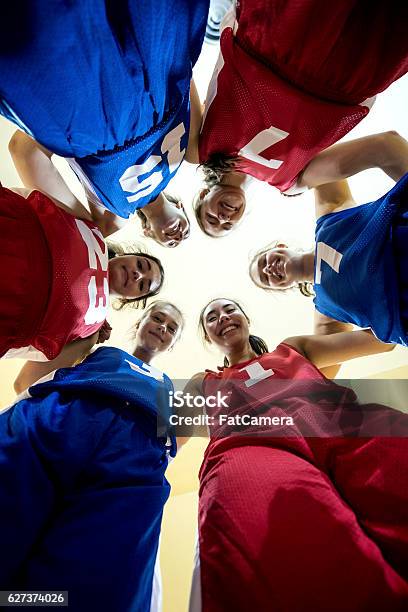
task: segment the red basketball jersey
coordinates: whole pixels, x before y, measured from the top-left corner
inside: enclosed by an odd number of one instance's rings
[[[237,434],[259,434],[285,436],[322,435],[322,424],[315,420],[315,406],[318,397],[326,402],[329,397],[331,406],[342,406],[347,396],[349,401],[353,401],[355,397],[353,393],[332,383],[309,361],[293,348],[282,342],[273,352],[264,354],[252,360],[224,369],[218,373],[208,372],[205,378],[204,387],[205,396],[223,397],[225,401],[217,401],[214,409],[206,408],[207,412],[213,419],[210,429],[212,437],[226,437]],[[248,423],[243,426],[239,423],[223,419],[222,415],[235,418],[238,414],[250,417],[260,415],[283,418],[281,427],[271,428]],[[287,428],[287,416],[294,418],[294,425]],[[309,432],[303,430],[306,423]]]
[[[94,224],[77,219],[56,206],[51,200],[38,191],[34,191],[26,200],[26,203],[36,215],[41,225],[49,252],[51,267],[45,260],[40,274],[52,275],[48,281],[49,291],[45,314],[27,336],[26,342],[21,342],[6,353],[5,357],[20,357],[37,360],[54,359],[66,344],[76,339],[90,336],[100,328],[106,317],[109,304],[108,271],[108,249],[102,235]],[[25,240],[30,240],[29,231]],[[33,304],[38,299],[33,295]]]
[[[369,106],[354,104],[342,104],[321,99],[297,88],[278,76],[272,69],[250,55],[239,46],[236,37],[239,26],[232,13],[222,33],[220,43],[220,55],[207,93],[206,106],[199,146],[200,163],[205,163],[215,152],[238,158],[237,170],[270,184],[284,192],[293,187],[297,177],[311,159],[321,151],[339,140],[361,121],[369,111]]]

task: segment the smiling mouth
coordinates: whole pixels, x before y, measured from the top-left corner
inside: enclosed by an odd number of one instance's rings
[[[271,266],[273,275],[274,275],[276,279],[281,280],[285,279],[286,273],[286,262],[281,259],[282,258],[277,258],[272,264]]]
[[[180,228],[180,222],[176,222],[176,224],[169,227],[165,232],[166,235],[170,237],[172,237],[179,232]]]
[[[156,333],[152,331],[147,332],[152,335],[156,338],[162,343],[165,341],[161,338],[161,336]]]
[[[239,326],[235,324],[231,324],[227,326],[222,330],[221,331],[219,335],[223,337],[228,333],[238,328]]]

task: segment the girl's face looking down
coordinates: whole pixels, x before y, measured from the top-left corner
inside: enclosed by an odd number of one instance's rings
[[[162,205],[160,209],[160,214],[150,216],[145,222],[144,231],[144,235],[153,239],[164,247],[173,248],[177,246],[184,240],[189,237],[190,231],[190,224],[181,201],[175,201],[164,194],[161,194],[162,201]]]
[[[245,342],[249,339],[249,323],[247,318],[238,306],[233,301],[225,299],[217,299],[209,303],[202,314],[202,324],[205,334],[207,340],[216,345],[224,351],[229,348],[238,344]]]
[[[199,195],[200,199],[200,209],[199,213],[201,224],[205,232],[214,237],[221,237],[226,235],[235,228],[241,219],[245,211],[246,203],[245,192],[240,188],[235,186],[219,184],[210,188],[202,189]]]
[[[139,322],[136,337],[137,346],[145,349],[151,353],[160,353],[170,349],[180,335],[183,324],[183,319],[181,313],[174,307],[170,304],[164,303],[159,303],[149,309]]]
[[[262,252],[255,257],[250,267],[250,275],[255,284],[260,287],[270,289],[286,289],[295,285],[302,277],[303,268],[302,261],[302,254],[296,251],[290,249],[280,243],[277,247]]]
[[[141,298],[153,294],[160,287],[162,280],[162,273],[157,263],[152,259],[146,256],[138,255],[121,255],[109,260],[108,271],[109,269],[109,288],[111,294],[127,298]]]

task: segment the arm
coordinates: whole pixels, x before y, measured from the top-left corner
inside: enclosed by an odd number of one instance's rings
[[[352,331],[354,325],[337,321],[315,310],[314,315],[314,335],[330,335],[341,332]],[[334,364],[332,366],[321,368],[322,373],[328,378],[332,379],[335,378],[340,368],[340,364]]]
[[[391,351],[396,345],[383,343],[375,337],[371,330],[358,330],[350,332],[341,332],[330,335],[301,336],[289,338],[284,341],[290,345],[301,353],[319,369],[335,365],[356,358]]]
[[[91,213],[92,219],[99,229],[104,237],[107,237],[118,231],[125,226],[128,220],[120,217],[89,200],[88,205]]]
[[[203,383],[205,375],[204,371],[194,375],[187,383],[183,390],[184,396],[188,393],[194,397],[203,395]],[[193,435],[199,437],[208,437],[208,432],[206,426],[195,425],[197,426],[189,425],[190,430],[192,432],[190,436],[183,437],[177,436],[177,445],[180,449]],[[176,413],[178,417],[193,417],[204,413],[204,408],[188,408],[185,407],[177,409]]]
[[[389,131],[334,145],[323,151],[310,161],[302,173],[299,180],[300,186],[311,188],[341,180],[367,169],[378,167],[394,180],[398,181],[408,170],[408,142],[395,131]]]
[[[57,369],[72,366],[81,361],[87,356],[94,344],[98,341],[99,331],[86,338],[81,338],[66,345],[55,359],[41,362],[37,361],[27,361],[20,371],[14,383],[14,389],[17,394],[21,393],[41,378]]]
[[[188,145],[186,151],[185,160],[193,164],[198,164],[199,162],[198,146],[200,129],[202,120],[203,110],[193,78],[190,85],[190,124]]]
[[[316,219],[324,215],[356,206],[356,204],[351,193],[347,180],[344,180],[317,186],[314,191],[315,199],[315,209]]]
[[[13,135],[9,143],[9,151],[17,171],[25,187],[31,190],[37,190],[48,196],[56,205],[77,218],[92,221],[91,215],[83,205],[72,193],[56,168],[51,161],[52,153],[43,147],[27,135],[21,131],[17,130]]]

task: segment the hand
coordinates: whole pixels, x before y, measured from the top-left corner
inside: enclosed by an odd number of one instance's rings
[[[97,343],[103,343],[108,340],[109,340],[111,334],[112,328],[106,319],[103,324],[99,330],[99,334],[98,336]]]

